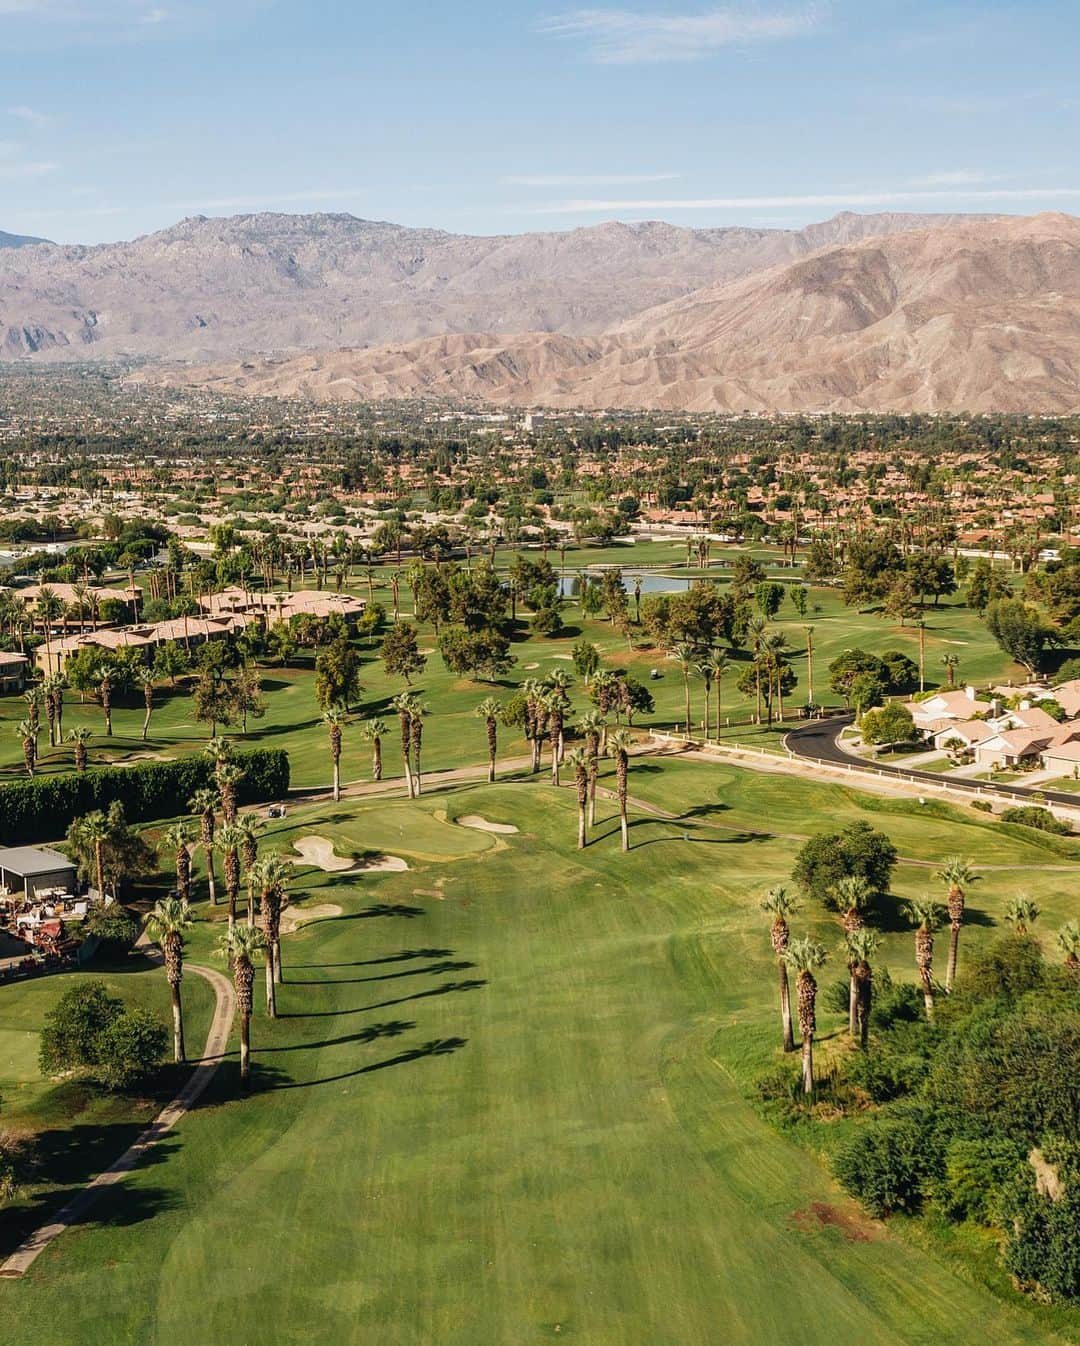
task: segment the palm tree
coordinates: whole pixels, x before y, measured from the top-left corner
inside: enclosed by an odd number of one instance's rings
[[[951,992],[955,979],[957,967],[959,936],[965,913],[965,893],[967,888],[978,880],[978,876],[967,861],[958,855],[947,858],[937,876],[947,887],[947,908],[950,927],[950,934],[945,983],[946,993]]]
[[[476,715],[483,719],[485,724],[489,757],[488,776],[488,783],[494,783],[496,778],[497,735],[498,717],[501,711],[501,704],[495,697],[486,697],[475,709]]]
[[[546,676],[545,683],[550,690],[550,697],[553,702],[557,719],[557,729],[558,737],[557,750],[560,763],[564,755],[564,733],[565,715],[570,706],[569,688],[573,683],[573,678],[565,669],[555,668]]]
[[[608,734],[607,745],[608,755],[614,757],[616,764],[617,790],[621,827],[622,849],[626,853],[629,848],[627,809],[628,795],[628,754],[634,740],[628,732],[620,728]]]
[[[238,785],[245,775],[244,769],[232,760],[223,760],[215,769],[215,780],[220,796],[223,819],[227,825],[235,823],[238,812]]]
[[[363,726],[363,736],[372,743],[372,775],[375,782],[381,781],[382,775],[382,739],[388,730],[384,721],[378,718],[373,718]]]
[[[790,940],[789,917],[799,910],[800,900],[784,886],[771,888],[761,903],[761,909],[773,917],[770,931],[772,944],[777,960],[784,1052],[793,1052],[794,1044],[787,962],[785,956]]]
[[[158,900],[148,918],[147,929],[149,934],[160,946],[164,955],[166,975],[171,995],[173,1020],[174,1060],[179,1064],[186,1060],[185,1054],[181,991],[184,933],[193,924],[187,900],[170,896]]]
[[[411,767],[411,723],[415,700],[411,693],[403,692],[392,699],[391,705],[398,715],[400,734],[400,744],[408,799],[414,798],[414,788]]]
[[[1030,929],[1040,915],[1040,909],[1035,901],[1031,898],[1023,895],[1019,895],[1010,900],[1007,905],[1004,920],[1012,926],[1015,934],[1020,937],[1025,937],[1030,933]]]
[[[177,882],[177,897],[186,904],[190,902],[191,890],[191,859],[190,846],[195,838],[194,829],[189,822],[183,820],[175,823],[165,831],[161,839],[161,844],[169,850],[173,856]]]
[[[333,773],[332,793],[334,802],[339,802],[341,797],[340,780],[340,766],[342,750],[342,727],[348,718],[340,707],[332,706],[323,713],[323,722],[327,725]]]
[[[574,769],[578,806],[578,849],[584,849],[587,843],[586,834],[586,819],[589,789],[590,757],[583,748],[574,748],[567,756],[566,762]]]
[[[910,919],[915,928],[915,959],[921,981],[928,1022],[932,1021],[934,1012],[933,960],[934,948],[934,932],[940,925],[942,914],[940,904],[929,898],[908,902],[907,907]]]
[[[250,1076],[250,1025],[253,1008],[254,960],[265,947],[266,941],[263,931],[256,927],[239,925],[230,928],[220,937],[218,945],[219,953],[231,963],[238,1010],[240,1017],[240,1079],[246,1084]]]
[[[597,711],[588,711],[579,722],[577,727],[585,736],[585,747],[588,758],[589,796],[589,827],[595,826],[597,780],[599,772],[598,766],[602,740],[607,728],[606,719]]]
[[[266,1000],[268,1017],[276,1018],[276,985],[282,981],[280,950],[280,919],[285,900],[285,885],[290,873],[290,866],[279,854],[268,854],[258,860],[252,871],[253,882],[260,895],[260,908],[266,951]]]
[[[206,860],[208,876],[208,889],[209,899],[212,905],[217,904],[214,865],[214,852],[216,821],[215,815],[219,802],[218,794],[211,787],[203,787],[196,792],[189,801],[188,806],[192,812],[199,815],[200,825],[200,841]]]
[[[813,625],[809,624],[803,627],[806,638],[807,676],[808,680],[807,701],[808,706],[813,704],[813,638],[815,629]]]
[[[102,811],[96,810],[79,820],[79,827],[84,841],[92,850],[94,858],[96,891],[100,900],[105,897],[104,856],[104,847],[110,836],[110,830],[107,817]]]
[[[545,712],[548,738],[551,751],[551,774],[552,784],[558,787],[560,783],[560,771],[561,759],[560,746],[564,730],[564,705],[556,692],[551,691],[543,694],[539,701],[540,708]]]
[[[49,745],[54,748],[60,740],[58,736],[62,714],[63,697],[62,692],[65,682],[62,674],[54,674],[43,681],[40,691],[46,713],[49,729]]]
[[[856,985],[856,1025],[860,1049],[865,1050],[868,1044],[869,1020],[872,1004],[872,962],[880,944],[879,936],[863,926],[845,935],[845,945],[848,964]]]
[[[941,655],[941,663],[946,669],[948,681],[947,685],[949,689],[954,688],[956,671],[960,661],[958,656],[954,653],[949,652]]]
[[[690,688],[690,674],[695,664],[696,652],[694,646],[687,642],[678,642],[672,646],[668,652],[668,656],[680,666],[684,682],[685,712],[686,731],[688,738],[692,733],[691,699]]]
[[[410,720],[410,739],[413,761],[413,784],[416,796],[420,796],[422,789],[421,756],[423,731],[423,718],[429,710],[414,699]]]
[[[699,670],[706,683],[706,737],[708,737],[709,688],[716,687],[715,725],[717,738],[719,738],[721,710],[721,692],[722,680],[729,667],[729,662],[725,653],[709,653],[699,665]]]
[[[865,877],[860,875],[845,875],[836,882],[830,892],[841,914],[841,921],[845,936],[849,937],[864,927],[864,914],[868,907],[873,894],[872,887]],[[857,987],[854,968],[849,963],[849,1031],[852,1036],[856,1035],[858,1026]]]
[[[813,1064],[813,1042],[816,1031],[816,1007],[817,985],[813,972],[824,964],[827,958],[827,952],[823,945],[807,937],[790,940],[783,957],[788,967],[795,972],[798,1012],[802,1042],[802,1085],[804,1094],[812,1094],[815,1088]]]
[[[102,709],[105,719],[105,728],[106,736],[111,737],[113,733],[112,720],[112,693],[115,683],[115,671],[110,665],[102,664],[96,670],[94,676],[98,686],[98,692]]]
[[[86,771],[88,758],[87,744],[93,735],[91,729],[81,726],[69,730],[68,739],[73,745],[74,763],[76,771],[81,773]]]
[[[236,916],[241,877],[240,862],[240,852],[245,840],[244,833],[237,823],[225,821],[218,831],[215,840],[216,848],[221,851],[223,858],[223,871],[228,907],[228,922],[231,929],[236,923]]]
[[[30,720],[26,720],[19,723],[16,728],[16,735],[20,738],[24,759],[25,769],[29,777],[34,778],[37,758],[37,730]]]
[[[1080,923],[1073,921],[1069,921],[1057,933],[1057,942],[1065,956],[1065,965],[1068,970],[1073,973],[1080,971]]]
[[[140,673],[138,680],[143,692],[144,702],[144,720],[141,733],[141,739],[146,742],[154,706],[154,677],[149,669],[144,668]]]

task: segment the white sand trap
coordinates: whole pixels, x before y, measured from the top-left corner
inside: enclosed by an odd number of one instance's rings
[[[388,855],[379,855],[370,857],[358,863],[357,868],[369,872],[405,872],[409,868],[406,861],[400,857]]]
[[[525,664],[524,669],[527,671],[538,669],[541,666],[536,662]]]
[[[299,853],[299,857],[287,857],[295,864],[308,864],[327,872],[342,872],[356,868],[356,862],[351,858],[340,857],[335,854],[333,842],[322,836],[307,836],[294,841],[294,849]]]
[[[557,654],[551,657],[556,660],[572,662],[573,656],[569,654]]]
[[[478,815],[467,815],[456,818],[457,824],[468,828],[485,832],[500,834],[516,834],[520,831],[516,826],[492,822]]]
[[[282,934],[289,934],[293,933],[302,926],[312,921],[334,917],[341,915],[342,907],[332,904],[320,904],[303,909],[289,907],[282,913],[280,921],[280,930]]]
[[[146,751],[132,754],[123,759],[112,759],[109,764],[122,767],[136,764],[143,761],[153,761],[162,762],[176,760],[172,756],[155,752]]]

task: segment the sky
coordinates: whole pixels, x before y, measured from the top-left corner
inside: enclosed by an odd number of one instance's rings
[[[1080,7],[1075,0],[945,3],[936,0],[752,0],[738,4],[572,0],[440,0],[0,0],[0,229],[84,244],[133,238],[193,215],[325,211],[465,233],[500,234],[594,224],[610,219],[663,219],[690,226],[798,226],[846,210],[1080,212]]]

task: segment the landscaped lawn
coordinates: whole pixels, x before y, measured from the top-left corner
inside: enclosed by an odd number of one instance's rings
[[[420,644],[430,658],[414,687],[431,712],[425,728],[425,757],[430,770],[476,762],[484,753],[483,727],[474,714],[475,706],[490,693],[507,700],[522,680],[569,667],[571,647],[583,636],[600,646],[606,668],[629,670],[649,687],[656,701],[655,714],[636,717],[640,727],[671,727],[684,719],[684,687],[679,669],[658,649],[631,649],[606,621],[583,620],[574,602],[564,605],[565,633],[554,639],[529,637],[524,625],[511,649],[518,662],[496,686],[449,675],[436,651],[431,628],[421,628]],[[785,702],[790,716],[809,694],[804,624],[814,625],[814,699],[839,704],[828,690],[827,663],[854,644],[878,653],[895,648],[918,660],[917,633],[878,615],[845,608],[833,589],[813,589],[807,617],[800,619],[787,599],[774,626],[786,635],[798,686]],[[141,754],[169,756],[200,749],[210,730],[192,719],[192,700],[183,688],[175,690],[160,688],[147,743],[139,738],[143,720],[142,693],[126,698],[114,709],[115,738],[106,740],[100,707],[68,691],[64,730],[86,724],[95,734],[89,746],[91,762],[138,760]],[[292,760],[294,784],[307,787],[329,783],[326,744],[313,689],[310,651],[289,668],[266,667],[262,670],[267,708],[265,719],[250,722],[247,744],[288,748]],[[929,684],[941,678],[940,655],[948,650],[961,655],[960,679],[980,682],[1020,675],[999,651],[976,615],[960,604],[926,609],[926,670]],[[735,660],[721,685],[722,741],[776,747],[780,736],[747,724],[755,703],[736,690],[741,661]],[[377,714],[390,719],[389,701],[405,684],[386,676],[375,643],[362,648],[362,692],[357,719]],[[16,727],[27,711],[21,696],[0,698],[0,779],[22,775],[22,750]],[[629,566],[661,551],[671,558],[671,543],[568,553],[567,569],[606,560]],[[345,728],[344,780],[369,778],[368,753],[355,729]],[[39,771],[71,770],[71,745],[49,749],[43,719]],[[692,714],[698,733],[703,716],[703,682],[692,680]],[[387,567],[379,567],[374,593],[391,610]],[[588,706],[581,684],[573,689],[574,716]],[[402,614],[408,620],[412,605],[407,586],[401,585]],[[384,748],[390,770],[396,753],[392,733]],[[354,579],[350,591],[367,597],[368,584]],[[513,749],[511,731],[502,731],[501,751]]]
[[[971,892],[963,948],[987,937],[1018,884],[1040,900],[1046,934],[1074,908],[1068,877],[1036,866],[1068,864],[1080,845],[993,825],[977,814],[711,763],[633,762],[630,793],[684,816],[672,822],[635,812],[630,855],[621,855],[613,806],[605,800],[594,845],[577,852],[575,794],[535,780],[431,791],[417,801],[382,799],[295,806],[269,842],[285,850],[304,835],[332,839],[339,855],[376,850],[408,859],[408,872],[358,875],[299,869],[295,897],[342,910],[287,938],[279,1021],[255,1020],[256,1090],[240,1098],[232,1056],[200,1109],[183,1120],[160,1154],[100,1201],[89,1228],[64,1233],[21,1282],[0,1283],[5,1338],[40,1345],[377,1342],[381,1346],[520,1346],[564,1337],[594,1346],[748,1346],[948,1343],[952,1346],[1045,1346],[1069,1316],[1000,1299],[981,1283],[977,1256],[958,1274],[896,1231],[865,1220],[839,1193],[815,1158],[764,1123],[751,1101],[753,1074],[779,1061],[774,969],[760,894],[788,877],[799,837],[861,817],[888,831],[905,857],[894,886],[905,897],[937,886],[932,872],[950,852],[993,866]],[[889,908],[883,957],[897,977],[913,973],[913,938]],[[840,928],[814,909],[797,920],[836,949]],[[834,1016],[821,1011],[822,1056],[847,1049]],[[520,829],[500,835],[466,829],[454,820],[471,815]],[[190,954],[203,958],[213,930],[199,926]],[[821,983],[847,974],[836,956]]]

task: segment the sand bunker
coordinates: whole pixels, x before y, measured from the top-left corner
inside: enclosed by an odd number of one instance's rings
[[[307,836],[294,841],[294,849],[299,853],[299,857],[288,857],[295,864],[308,864],[327,872],[342,872],[356,868],[356,860],[335,855],[333,842],[326,838],[318,836]]]
[[[569,654],[557,654],[551,657],[556,660],[572,662],[573,656]]]
[[[282,934],[292,934],[300,927],[312,921],[334,917],[341,915],[342,907],[332,904],[320,904],[303,909],[289,907],[282,913],[280,921],[280,930]]]
[[[143,761],[153,761],[162,762],[175,760],[173,756],[155,752],[146,751],[132,754],[124,758],[113,758],[108,764],[115,766],[127,766],[136,764]]]
[[[405,872],[409,868],[404,858],[388,855],[376,855],[358,862],[356,868],[369,872]]]
[[[541,666],[536,662],[525,664],[524,669],[527,671],[538,669]]]
[[[478,815],[466,815],[456,818],[457,825],[485,832],[500,834],[517,834],[519,830],[516,826],[492,822]]]

